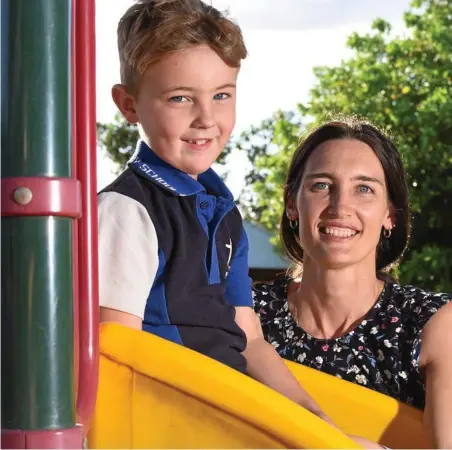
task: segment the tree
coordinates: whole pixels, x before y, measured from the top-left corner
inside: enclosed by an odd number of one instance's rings
[[[134,153],[136,143],[139,137],[137,127],[128,123],[119,112],[117,113],[112,123],[104,124],[98,122],[97,126],[98,142],[105,151],[108,156],[117,166],[117,172],[123,171],[128,161]]]
[[[390,24],[380,18],[374,21],[371,32],[363,36],[351,34],[346,45],[353,50],[353,56],[336,67],[318,67],[314,69],[317,82],[306,105],[299,104],[296,112],[278,112],[257,127],[250,127],[234,145],[247,152],[253,168],[247,177],[247,187],[242,194],[241,201],[247,218],[262,225],[276,236],[272,241],[277,245],[277,229],[282,210],[281,198],[289,163],[301,135],[327,118],[326,111],[332,116],[337,114],[363,116],[382,128],[394,138],[403,156],[410,183],[410,198],[413,216],[413,229],[410,248],[398,270],[402,282],[418,284],[431,289],[452,291],[452,202],[450,194],[452,190],[452,39],[452,2],[448,0],[415,0],[404,16],[409,33],[407,37],[390,38]]]
[[[289,162],[301,136],[329,116],[342,115],[357,115],[365,117],[392,135],[402,153],[410,180],[413,229],[410,248],[398,270],[402,283],[412,283],[438,290],[452,291],[452,211],[450,193],[452,189],[452,50],[452,2],[448,0],[414,0],[404,17],[409,36],[390,38],[391,25],[380,18],[374,21],[371,31],[363,36],[352,34],[346,44],[353,52],[353,56],[336,67],[318,67],[314,69],[317,80],[307,104],[299,104],[295,112],[279,111],[258,126],[253,126],[228,146],[222,157],[221,163],[232,148],[236,147],[246,152],[253,168],[246,177],[247,185],[240,199],[246,218],[263,226],[274,235],[273,242],[278,247],[278,226],[282,208],[282,193]],[[137,136],[135,128],[127,124],[118,116],[113,124],[99,124],[99,141],[113,161],[123,167],[133,151]]]

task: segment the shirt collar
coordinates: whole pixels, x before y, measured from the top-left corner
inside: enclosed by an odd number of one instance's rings
[[[213,191],[218,196],[231,200],[233,200],[233,196],[223,181],[214,170],[210,168],[205,172],[198,176],[198,181],[194,179],[187,174],[175,168],[164,161],[155,154],[141,139],[137,144],[136,151],[128,164],[134,170],[154,183],[171,192],[175,195],[184,196],[194,195],[201,192],[205,192],[207,188]]]

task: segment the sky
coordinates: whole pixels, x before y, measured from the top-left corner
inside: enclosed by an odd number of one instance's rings
[[[238,22],[243,32],[249,55],[243,63],[238,82],[236,134],[252,125],[256,125],[279,109],[292,111],[298,103],[309,99],[309,92],[316,80],[311,70],[318,65],[336,65],[351,54],[345,45],[347,37],[353,32],[369,32],[371,22],[379,16],[390,22],[396,35],[404,32],[403,13],[408,9],[409,0],[211,0],[212,5],[221,10],[227,10],[230,17]],[[101,122],[111,122],[117,110],[111,98],[111,88],[119,79],[119,63],[116,44],[116,28],[121,15],[135,2],[131,0],[96,0],[96,64],[97,120]],[[235,196],[242,188],[247,165],[245,155],[234,152],[228,159],[228,184]],[[113,164],[98,150],[98,188],[100,189],[115,178],[112,172]]]

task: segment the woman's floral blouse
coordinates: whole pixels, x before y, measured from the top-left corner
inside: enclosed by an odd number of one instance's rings
[[[419,359],[423,328],[429,319],[443,306],[452,300],[452,296],[448,294],[427,292],[413,286],[403,286],[387,283],[376,303],[359,325],[352,331],[342,337],[333,339],[317,339],[311,336],[298,325],[288,308],[287,297],[287,289],[292,279],[283,276],[271,283],[258,283],[253,288],[253,294],[256,311],[260,317],[265,338],[273,345],[282,357],[367,387],[400,400],[421,409],[425,408],[425,386],[423,377],[419,370]]]

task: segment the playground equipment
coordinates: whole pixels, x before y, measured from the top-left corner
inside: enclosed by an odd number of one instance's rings
[[[86,434],[90,448],[355,448],[356,444],[332,427],[275,392],[247,377],[204,356],[150,334],[112,324],[101,325],[99,346],[97,267],[96,158],[94,23],[94,0],[2,0],[2,275],[2,448],[81,448]],[[369,390],[294,364],[289,364],[291,370],[335,422],[348,433],[360,435],[392,447],[411,448],[428,446],[422,427],[421,412]]]
[[[94,0],[1,0],[2,58],[2,423],[2,447],[12,448],[80,447],[94,408],[97,385],[98,357],[98,335],[96,193],[96,132],[95,113]]]
[[[320,419],[263,385],[211,359],[158,337],[114,324],[105,324],[101,326],[100,363],[100,383],[95,414],[88,440],[90,448],[357,448],[356,444]],[[429,448],[428,443],[423,431],[420,411],[368,389],[293,363],[288,363],[290,369],[335,423],[348,433],[363,436],[392,448]]]

